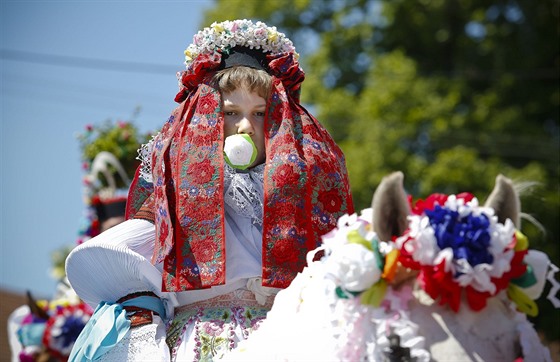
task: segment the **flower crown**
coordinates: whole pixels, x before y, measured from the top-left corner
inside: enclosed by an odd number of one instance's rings
[[[498,294],[501,290],[508,289],[508,295],[514,287],[510,285],[529,271],[523,261],[528,248],[528,241],[522,233],[516,230],[512,221],[508,219],[503,223],[498,222],[493,209],[479,206],[477,198],[468,193],[456,195],[433,194],[425,200],[419,200],[413,208],[413,215],[409,216],[409,229],[395,241],[400,251],[399,261],[405,266],[420,271],[419,279],[424,290],[435,300],[439,299],[440,304],[448,304],[455,312],[459,310],[461,294],[465,292],[469,307],[476,311],[484,308],[488,298]]]
[[[251,20],[243,19],[244,20],[225,21],[219,23],[215,22],[209,27],[203,29],[193,36],[193,41],[184,52],[185,56],[185,65],[189,68],[190,64],[201,54],[212,56],[223,54],[228,54],[231,49],[238,46],[253,49],[260,49],[265,53],[269,53],[274,55],[284,53],[294,53],[296,60],[299,55],[295,52],[295,48],[292,42],[282,33],[277,31],[276,27],[269,27],[264,23],[259,21],[254,24]]]

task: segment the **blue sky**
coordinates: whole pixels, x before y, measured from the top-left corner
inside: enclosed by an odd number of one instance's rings
[[[52,252],[64,245],[74,245],[77,236],[84,207],[82,199],[82,171],[77,133],[83,132],[87,124],[99,124],[106,120],[129,120],[136,107],[142,107],[134,122],[142,132],[159,129],[175,105],[173,99],[178,87],[175,72],[183,68],[183,51],[190,43],[194,34],[202,25],[203,10],[212,5],[210,1],[47,1],[0,0],[0,72],[0,157],[0,257],[0,288],[18,292],[28,289],[40,297],[50,297],[54,291],[55,281],[49,274]]]

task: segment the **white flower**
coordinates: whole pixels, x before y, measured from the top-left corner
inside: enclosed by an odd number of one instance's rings
[[[429,225],[429,218],[416,215],[412,216],[409,216],[410,237],[414,238],[404,245],[404,247],[413,257],[413,259],[423,265],[433,265],[435,259],[440,251],[436,239],[433,228]],[[403,243],[406,238],[397,238],[397,244],[400,249]]]
[[[379,280],[381,275],[381,271],[378,267],[376,262],[374,253],[362,245],[354,243],[342,245],[335,249],[332,253],[325,261],[325,268],[328,274],[332,275],[338,280],[337,284],[345,290],[357,292],[366,290]]]
[[[243,134],[235,134],[226,138],[224,146],[224,152],[227,157],[226,161],[233,167],[243,169],[249,166],[256,159],[257,150],[249,135]]]
[[[282,33],[277,31],[276,27],[269,27],[264,23],[259,21],[255,23],[246,19],[241,20],[227,21],[219,23],[215,22],[209,27],[203,29],[193,36],[193,43],[189,45],[185,51],[185,65],[188,67],[197,56],[201,54],[213,54],[217,51],[222,53],[227,52],[232,48],[239,46],[260,49],[264,52],[273,54],[290,53],[294,53],[296,60],[299,55],[296,53],[292,42]]]

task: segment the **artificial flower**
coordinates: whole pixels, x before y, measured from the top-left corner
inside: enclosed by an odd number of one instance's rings
[[[224,145],[224,159],[231,167],[238,169],[246,169],[254,162],[257,156],[257,149],[250,136],[246,134],[234,134],[226,138]]]
[[[462,290],[466,295],[467,303],[472,310],[481,310],[486,304],[486,300],[507,287],[512,278],[522,275],[525,271],[522,252],[516,251],[515,227],[510,219],[500,224],[492,209],[479,206],[478,200],[468,192],[457,195],[434,194],[412,206],[413,214],[409,218],[409,228],[402,237],[397,238],[396,244],[400,251],[399,261],[405,266],[420,271],[419,279],[423,288],[430,296],[441,304],[448,304],[454,312],[459,310]]]
[[[217,53],[226,54],[233,48],[239,46],[254,49],[260,49],[265,53],[275,54],[288,53],[292,53],[297,56],[293,43],[282,33],[277,31],[276,27],[269,27],[260,21],[255,23],[250,20],[245,19],[231,21],[215,22],[209,27],[203,29],[193,36],[193,41],[184,52],[185,56],[185,63],[187,70],[199,55],[208,55],[213,56]]]

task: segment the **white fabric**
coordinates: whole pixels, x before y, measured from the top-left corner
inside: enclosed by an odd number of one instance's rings
[[[18,330],[22,324],[23,319],[30,313],[30,308],[26,305],[22,305],[17,308],[8,316],[7,325],[7,330],[8,336],[12,357],[11,362],[20,362],[19,355],[22,350],[22,346],[19,340],[17,333]]]
[[[401,337],[401,345],[410,348],[411,355],[419,362],[426,362],[430,360],[430,355],[426,348],[423,337],[418,334],[418,326],[411,322],[405,313],[400,313],[399,318],[395,319],[395,313],[386,313],[384,308],[374,308],[361,304],[360,298],[341,299],[336,294],[337,283],[329,276],[324,260],[312,262],[300,273],[296,277],[289,287],[279,292],[276,298],[272,309],[260,327],[245,341],[240,342],[239,347],[224,357],[225,361],[383,361],[383,349],[390,344],[386,336],[388,326]],[[282,336],[282,343],[278,343],[278,336]]]
[[[207,289],[175,293],[161,293],[162,264],[151,265],[151,261],[155,242],[155,226],[148,221],[133,219],[117,225],[74,249],[67,258],[66,269],[69,281],[78,295],[94,308],[101,301],[113,302],[131,293],[141,291],[153,291],[165,301],[168,317],[172,317],[174,307],[189,304],[231,292],[237,289],[246,288],[254,292],[258,301],[264,301],[267,296],[277,293],[278,289],[262,287],[262,226],[263,174],[264,166],[256,167],[250,172],[236,172],[228,166],[225,179],[226,284]],[[139,361],[157,350],[161,335],[155,329],[156,323],[133,329],[128,339],[124,342],[119,344],[106,360]],[[190,336],[187,330],[182,339],[186,345]],[[157,343],[145,343],[154,335]],[[124,358],[125,352],[130,351],[130,357]],[[181,360],[180,352],[176,360]]]
[[[251,218],[252,222],[259,225],[262,225],[263,206],[262,201],[264,198],[264,163],[251,169],[246,171],[237,171],[226,164],[224,168],[224,203],[229,206],[235,214]]]
[[[154,320],[152,324],[131,328],[125,337],[121,340],[118,345],[102,356],[98,361],[105,361],[109,362],[113,361],[134,362],[165,362],[170,361],[170,354],[166,342],[166,328],[164,323],[158,316],[154,316]]]
[[[144,144],[138,149],[138,153],[137,160],[141,161],[141,166],[139,176],[147,182],[152,183],[153,180],[152,175],[152,163],[151,165],[152,158],[152,154],[154,143],[156,139],[160,134],[159,131],[156,135],[152,136],[152,139],[148,143]]]
[[[415,297],[411,300],[409,313],[411,321],[419,326],[419,334],[425,337],[426,345],[430,347],[432,358],[436,360],[481,361],[515,361],[517,351],[513,347],[520,343],[526,361],[550,361],[548,349],[542,345],[536,333],[524,315],[516,311],[512,303],[503,292],[494,297],[488,299],[486,307],[480,311],[475,312],[470,309],[466,301],[462,298],[459,312],[455,313],[450,308],[440,306],[421,289],[417,288],[414,292]]]
[[[95,309],[101,301],[114,302],[131,293],[142,291],[150,291],[161,297],[164,301],[168,315],[172,314],[176,302],[173,293],[161,293],[161,271],[151,264],[151,252],[154,247],[155,230],[152,224],[144,220],[128,220],[109,229],[72,250],[66,261],[66,270],[69,282],[80,298]]]

